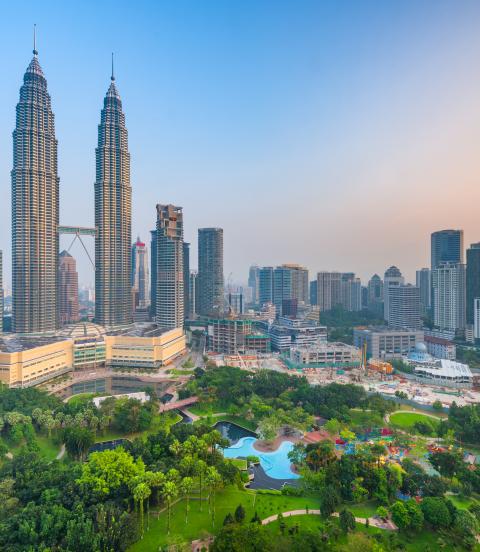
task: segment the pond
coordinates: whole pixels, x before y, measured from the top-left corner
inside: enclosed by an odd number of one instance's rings
[[[119,438],[114,440],[106,441],[96,443],[89,449],[88,453],[98,452],[102,452],[106,450],[113,450],[118,447],[122,446],[128,442],[128,439]]]
[[[247,437],[242,437],[239,441],[228,448],[224,449],[223,453],[226,458],[236,458],[241,457],[245,458],[249,456],[257,456],[260,460],[260,464],[267,476],[274,479],[298,479],[300,476],[291,470],[291,462],[288,457],[288,453],[292,450],[294,444],[289,441],[282,442],[276,451],[270,452],[261,452],[255,449],[253,445],[258,440],[254,437],[249,436]]]
[[[256,437],[256,433],[231,422],[224,421],[220,421],[214,425],[214,429],[218,430],[224,438],[228,439],[231,444],[235,443],[244,437]]]

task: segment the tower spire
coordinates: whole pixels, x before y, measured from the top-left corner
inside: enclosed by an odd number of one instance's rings
[[[114,70],[114,54],[112,51],[111,57],[112,55],[111,67],[111,80],[112,82],[115,81]]]
[[[33,33],[33,52],[34,56],[37,56],[38,54],[38,52],[36,48],[36,24],[34,24]]]

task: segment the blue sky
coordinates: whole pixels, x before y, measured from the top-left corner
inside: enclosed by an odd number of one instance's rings
[[[96,135],[103,98],[109,83],[110,53],[114,50],[117,82],[126,114],[132,163],[133,233],[148,241],[148,231],[155,226],[155,203],[172,203],[183,206],[187,240],[192,241],[192,267],[196,266],[196,228],[203,226],[223,226],[225,238],[225,273],[237,281],[245,280],[249,264],[296,262],[307,265],[312,271],[334,269],[357,272],[364,279],[394,263],[411,279],[415,269],[428,264],[429,232],[446,227],[464,227],[466,242],[480,241],[478,206],[480,198],[480,61],[480,3],[471,1],[301,1],[295,0],[130,2],[37,2],[2,3],[0,26],[0,186],[4,200],[0,205],[0,248],[4,250],[6,282],[10,282],[10,173],[14,111],[23,74],[32,54],[32,24],[37,23],[39,58],[47,79],[57,124],[62,224],[92,225]],[[81,282],[93,282],[93,276],[79,246],[71,250],[78,259]]]

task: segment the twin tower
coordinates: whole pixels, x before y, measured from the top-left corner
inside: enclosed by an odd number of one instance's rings
[[[25,73],[16,110],[16,125],[13,134],[12,207],[12,272],[13,306],[12,330],[17,333],[43,333],[55,331],[58,326],[57,291],[59,243],[59,184],[57,155],[58,143],[55,136],[54,116],[45,78],[38,60],[38,51],[34,49],[32,59]],[[107,327],[125,325],[132,322],[130,269],[131,265],[131,207],[130,156],[128,150],[128,137],[121,100],[116,86],[112,68],[111,82],[105,97],[98,132],[98,146],[96,150],[95,209],[95,279],[96,301],[95,316],[96,322]]]

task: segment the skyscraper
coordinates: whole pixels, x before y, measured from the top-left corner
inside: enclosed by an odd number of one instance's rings
[[[183,242],[183,275],[184,297],[184,315],[186,320],[190,315],[190,298],[189,300],[190,292],[190,243],[186,242]]]
[[[342,274],[339,272],[317,272],[317,303],[321,312],[330,310],[341,303],[341,282]]]
[[[130,156],[128,150],[128,137],[121,100],[116,85],[112,67],[111,83],[105,97],[98,132],[98,146],[96,150],[95,213],[95,225],[97,229],[95,244],[95,283],[96,293],[95,318],[97,323],[109,327],[132,323],[131,266],[131,197],[130,174]]]
[[[383,291],[384,293],[384,318],[388,323],[389,319],[389,315],[390,289],[399,286],[404,285],[404,279],[399,269],[395,266],[391,266],[391,267],[387,269],[384,275]]]
[[[146,244],[141,241],[139,236],[136,241],[132,246],[132,252],[131,261],[132,265],[131,274],[131,282],[135,292],[138,308],[143,309],[147,308],[150,304],[150,284],[149,271],[148,254]]]
[[[189,287],[189,316],[194,318],[197,313],[196,296],[197,298],[198,281],[197,276],[198,274],[196,270],[190,270]]]
[[[157,229],[151,231],[151,268],[150,273],[151,277],[150,294],[150,307],[151,317],[154,319],[156,315],[156,304],[157,282]]]
[[[203,228],[198,230],[198,293],[197,302],[199,314],[207,315],[223,311],[224,301],[223,249],[223,229],[219,228]]]
[[[378,274],[374,274],[368,283],[368,309],[379,314],[383,312],[383,299],[384,301],[383,287],[384,285],[382,280]]]
[[[13,169],[11,173],[12,191],[12,271],[13,307],[12,328],[14,332],[25,333],[54,331],[57,326],[57,289],[59,241],[57,231],[59,220],[59,180],[57,172],[57,141],[55,137],[55,128],[50,96],[47,89],[47,82],[38,61],[38,53],[34,46],[33,57],[26,71],[20,91],[20,98],[16,108],[16,125],[13,135]]]
[[[259,280],[259,303],[261,306],[267,303],[273,303],[273,267],[263,267],[259,269],[258,282]]]
[[[360,279],[355,277],[354,273],[343,273],[341,279],[340,288],[341,300],[341,304],[346,311],[354,312],[362,310],[362,297],[361,299],[362,288]]]
[[[431,307],[431,272],[429,268],[423,268],[416,271],[416,285],[420,291],[420,300],[422,312],[425,314]]]
[[[252,291],[252,304],[259,304],[259,267],[256,265],[252,265],[249,270],[248,285]]]
[[[160,328],[171,329],[184,326],[184,278],[183,255],[183,215],[181,207],[170,205],[157,205],[157,252],[156,256],[157,262],[156,322]]]
[[[417,286],[408,285],[392,286],[389,291],[389,312],[388,325],[393,328],[400,329],[404,328],[411,329],[417,329],[421,327],[420,306],[420,290]]]
[[[79,319],[78,284],[78,275],[76,267],[76,260],[64,249],[59,256],[58,300],[59,314],[59,324],[62,325],[76,323]]]
[[[438,268],[440,264],[446,262],[463,263],[463,230],[453,230],[449,229],[435,232],[431,234],[431,269]]]
[[[466,271],[466,322],[471,325],[474,324],[474,302],[476,298],[480,298],[480,243],[473,243],[468,250],[467,248],[466,257],[467,262]]]
[[[296,300],[296,305],[301,304],[305,305],[309,303],[309,290],[308,269],[299,265],[293,264],[285,264],[275,268],[273,272],[273,302],[277,308],[277,312],[283,314],[283,309],[284,301],[291,300]]]
[[[466,283],[465,264],[444,262],[432,271],[433,306],[434,324],[441,329],[451,331],[463,330],[465,328],[466,316],[465,306],[466,300]]]
[[[3,253],[1,249],[0,252],[0,333],[3,332],[3,325],[4,305],[4,299],[3,278]]]

